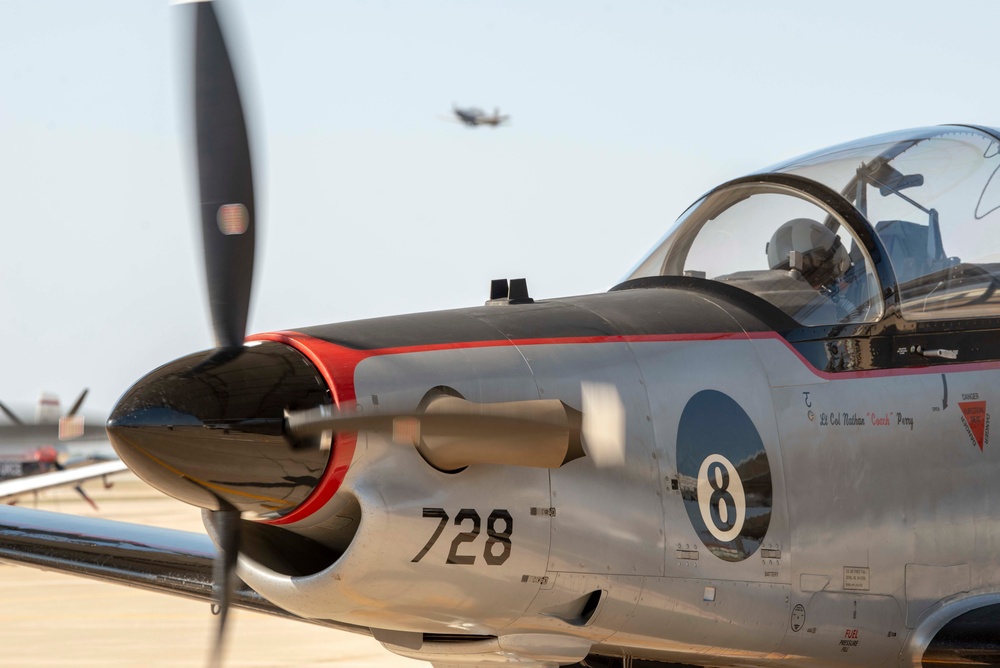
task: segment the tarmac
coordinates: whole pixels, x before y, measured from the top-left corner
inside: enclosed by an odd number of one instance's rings
[[[0,562],[0,667],[206,667],[215,626],[209,604]],[[372,638],[242,610],[233,610],[228,625],[224,667],[233,668],[353,666],[359,668],[429,668],[430,664],[393,655]],[[200,532],[204,532],[199,510],[163,495],[128,473],[115,476],[113,488],[104,490],[100,481],[90,481],[84,487],[100,508],[95,512],[72,489],[56,490],[21,499],[22,506]]]

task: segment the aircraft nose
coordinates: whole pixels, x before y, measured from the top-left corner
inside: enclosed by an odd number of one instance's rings
[[[329,443],[290,443],[283,434],[284,411],[330,404],[330,393],[321,375],[305,357],[292,348],[279,343],[267,342],[249,346],[190,355],[158,368],[132,386],[119,401],[107,423],[109,439],[123,461],[143,480],[165,493],[187,503],[210,510],[232,507],[265,518],[277,518],[291,511],[309,495],[319,481],[330,457]]]

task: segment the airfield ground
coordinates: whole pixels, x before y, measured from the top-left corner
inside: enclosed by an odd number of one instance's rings
[[[206,666],[214,623],[208,604],[22,567],[0,563],[0,667],[86,667],[131,668],[136,666],[184,668]],[[230,668],[350,666],[360,668],[426,668],[429,664],[392,655],[374,639],[236,609],[231,620],[225,665]],[[130,474],[118,475],[112,489],[104,490],[98,480],[84,486],[101,508],[95,512],[70,489],[43,493],[35,503],[29,496],[20,502],[28,507],[203,532],[199,511],[156,492]]]

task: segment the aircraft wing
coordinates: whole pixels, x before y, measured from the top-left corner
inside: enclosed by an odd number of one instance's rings
[[[89,518],[11,506],[0,506],[0,561],[104,581],[207,602],[212,602],[213,563],[217,550],[207,535],[96,518]],[[371,635],[370,629],[327,620],[305,619],[276,607],[244,584],[240,582],[232,602],[237,607],[367,635]]]
[[[125,471],[128,467],[120,460],[116,459],[67,469],[7,480],[0,482],[0,504],[21,495],[54,487],[80,483],[87,480]]]

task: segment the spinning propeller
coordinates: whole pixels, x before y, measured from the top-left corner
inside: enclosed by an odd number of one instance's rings
[[[213,331],[219,356],[230,358],[243,346],[248,316],[253,275],[255,232],[255,214],[250,150],[238,87],[220,26],[212,2],[195,3],[195,58],[194,95],[201,220],[206,280]],[[226,623],[236,584],[236,565],[240,541],[240,510],[220,499],[219,509],[211,514],[219,543],[219,554],[215,561],[213,595],[219,619],[210,660],[211,667],[221,665]]]
[[[90,389],[85,388],[75,401],[70,409],[62,419],[74,417],[81,407]],[[10,421],[17,425],[23,426],[25,423],[18,415],[2,402],[0,402],[0,411],[6,415]]]
[[[0,402],[0,409],[8,418],[12,422],[17,425],[22,425],[24,424],[20,417],[2,402]]]
[[[254,262],[255,213],[250,150],[239,91],[218,18],[211,1],[190,4],[195,26],[194,102],[201,223],[207,291],[216,347],[207,358],[181,369],[168,365],[166,373],[153,372],[130,389],[117,405],[108,422],[109,437],[123,459],[140,475],[160,489],[208,510],[219,548],[214,570],[213,598],[219,621],[209,665],[220,666],[227,618],[236,585],[235,567],[240,545],[240,509],[228,501],[213,482],[232,460],[214,461],[210,454],[182,451],[181,482],[199,489],[182,494],[170,490],[179,483],[163,484],[156,471],[151,471],[149,461],[135,462],[139,454],[163,464],[164,458],[157,455],[157,427],[173,428],[178,419],[187,426],[213,427],[205,419],[220,415],[211,404],[182,411],[185,395],[190,395],[192,386],[204,385],[214,378],[213,371],[241,357],[248,315]],[[155,417],[156,411],[171,410],[175,415]],[[145,428],[145,435],[129,433],[133,427]],[[196,395],[190,403],[206,403],[205,397]]]

